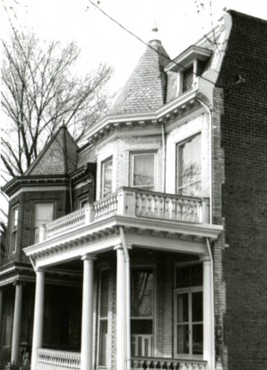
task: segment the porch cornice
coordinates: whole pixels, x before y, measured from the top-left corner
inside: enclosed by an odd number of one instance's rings
[[[151,219],[143,217],[134,217],[128,216],[114,215],[102,220],[98,220],[80,228],[60,235],[31,246],[24,249],[25,254],[32,259],[39,267],[58,263],[69,260],[78,258],[86,253],[99,253],[111,250],[120,242],[119,227],[122,226],[126,229],[126,236],[139,235],[130,242],[139,241],[140,245],[144,240],[144,247],[150,246],[156,249],[167,250],[179,249],[179,242],[184,252],[187,245],[190,253],[190,247],[188,243],[192,246],[199,244],[203,245],[204,238],[216,239],[223,229],[221,225],[199,224],[192,224],[168,220]],[[156,239],[163,241],[166,242],[161,246]],[[193,254],[197,249],[193,248]],[[170,243],[170,248],[166,245]],[[202,253],[201,248],[198,252]],[[153,247],[153,239],[155,244]]]

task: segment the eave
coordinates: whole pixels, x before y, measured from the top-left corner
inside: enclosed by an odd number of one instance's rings
[[[198,83],[196,83],[193,89],[179,96],[175,99],[154,112],[135,114],[113,115],[108,115],[91,129],[89,130],[87,135],[85,139],[89,142],[96,142],[112,130],[123,127],[127,127],[135,125],[144,125],[150,123],[157,125],[163,121],[169,120],[169,119],[172,114],[177,115],[182,114],[189,109],[192,109],[192,106],[200,104],[197,99],[199,92]]]

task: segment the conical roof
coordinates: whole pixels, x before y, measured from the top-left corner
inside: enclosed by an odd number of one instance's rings
[[[65,125],[62,125],[59,129],[47,144],[30,167],[26,172],[25,175],[32,175],[30,176],[39,175],[66,175],[72,172],[76,169],[77,165],[78,155],[77,153],[78,147],[73,138],[69,133]]]
[[[159,40],[151,40],[139,62],[117,98],[110,111],[111,114],[125,114],[151,112],[157,109],[165,103],[166,87],[166,74],[164,71],[164,67],[169,63],[170,59],[167,53]]]

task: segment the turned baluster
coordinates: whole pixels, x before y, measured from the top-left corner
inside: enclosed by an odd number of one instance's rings
[[[169,370],[171,369],[172,362],[168,361],[166,363],[166,369]]]
[[[183,200],[181,199],[177,199],[176,206],[176,215],[175,219],[178,220],[182,220],[183,218]]]
[[[166,199],[165,197],[165,201],[164,204],[165,202],[164,214],[164,218],[165,218],[169,219],[170,217],[171,201],[171,200],[168,196]]]
[[[142,196],[142,208],[141,215],[144,216],[146,215],[147,205],[147,195],[143,193]]]
[[[136,214],[137,216],[141,215],[142,209],[142,198],[139,192],[138,194],[137,192],[136,197]]]
[[[154,213],[154,217],[160,218],[159,217],[159,211],[160,213],[159,204],[159,198],[156,194],[156,196],[154,196],[154,207],[153,211]]]

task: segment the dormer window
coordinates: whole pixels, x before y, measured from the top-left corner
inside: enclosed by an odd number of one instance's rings
[[[212,51],[208,49],[193,45],[186,50],[165,68],[165,71],[176,72],[177,74],[177,95],[179,95],[187,92],[194,88],[194,84],[197,77],[201,75],[204,71]]]

